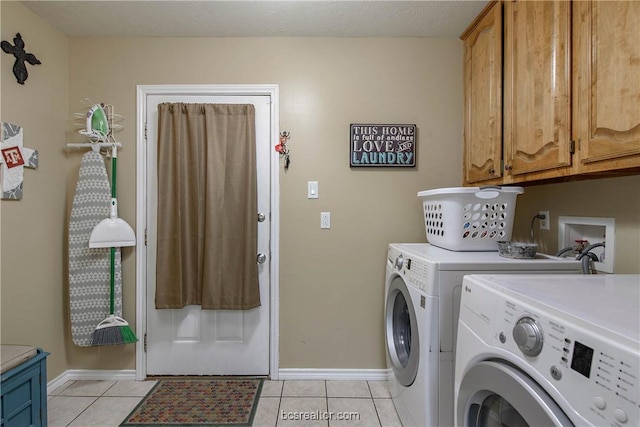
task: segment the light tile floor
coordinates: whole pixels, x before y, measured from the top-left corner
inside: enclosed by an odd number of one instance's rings
[[[302,426],[331,426],[402,427],[400,423],[385,381],[349,381],[297,380],[275,381],[265,380],[255,416],[253,426],[259,427]],[[118,426],[153,386],[156,381],[70,381],[55,390],[49,391],[48,402],[48,427],[103,427]]]

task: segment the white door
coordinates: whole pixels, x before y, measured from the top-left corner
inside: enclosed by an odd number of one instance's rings
[[[270,256],[270,158],[271,154],[270,127],[270,96],[227,95],[223,96],[201,95],[150,95],[146,96],[147,150],[147,275],[146,304],[147,346],[146,359],[148,375],[269,375],[270,328]],[[261,306],[250,310],[203,310],[198,306],[188,306],[180,310],[167,309],[155,310],[156,224],[157,192],[157,105],[163,102],[213,103],[232,103],[251,104],[255,105],[256,127],[258,199],[257,221],[260,212],[265,217],[258,225],[258,253],[266,254],[266,260],[259,265],[259,279]]]

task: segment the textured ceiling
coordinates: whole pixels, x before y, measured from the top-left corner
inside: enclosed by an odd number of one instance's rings
[[[467,1],[447,1],[425,0],[421,1],[343,0],[339,1],[317,0],[279,1],[263,0],[189,1],[153,0],[131,1],[114,0],[110,1],[48,1],[23,1],[31,10],[65,34],[71,36],[118,37],[289,37],[301,36],[318,37],[458,37],[486,4],[487,0]]]

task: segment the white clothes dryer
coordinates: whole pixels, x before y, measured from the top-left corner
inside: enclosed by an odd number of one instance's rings
[[[540,254],[535,259],[521,260],[500,257],[497,252],[456,252],[436,247],[429,244],[390,244],[388,250],[385,286],[385,325],[387,365],[390,392],[401,421],[405,427],[449,427],[453,425],[454,372],[454,359],[459,302],[463,276],[474,273],[514,274],[559,273],[579,273],[581,269],[580,263],[574,260],[553,257]]]
[[[640,426],[640,275],[511,276],[471,275],[464,279],[459,322],[455,371],[455,425],[467,427],[494,426]]]

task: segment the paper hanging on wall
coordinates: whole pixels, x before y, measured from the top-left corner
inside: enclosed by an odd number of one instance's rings
[[[34,169],[38,167],[38,151],[23,147],[23,128],[17,125],[8,123],[1,123],[2,129],[0,149],[1,154],[0,159],[1,169],[1,173],[0,177],[2,189],[1,199],[17,200],[22,199],[23,193],[23,172],[25,167]]]

